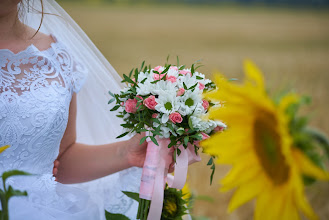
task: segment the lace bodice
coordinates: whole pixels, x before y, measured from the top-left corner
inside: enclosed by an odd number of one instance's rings
[[[68,120],[69,107],[73,92],[78,92],[82,85],[85,78],[85,72],[82,66],[76,61],[63,44],[55,39],[48,50],[40,51],[33,45],[16,54],[6,49],[0,50],[0,146],[5,145],[12,146],[0,155],[0,173],[7,170],[15,169],[24,170],[36,174],[52,174],[53,162],[56,158],[59,152],[60,142],[66,128]]]

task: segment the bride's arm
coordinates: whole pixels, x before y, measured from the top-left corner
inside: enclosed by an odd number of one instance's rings
[[[56,176],[58,181],[62,183],[77,183],[91,180],[99,178],[127,168],[134,166],[142,167],[145,159],[146,149],[146,143],[138,145],[142,135],[136,135],[129,140],[103,145],[87,145],[79,143],[76,143],[76,114],[77,110],[76,97],[74,93],[70,106],[70,110],[68,124],[61,143],[59,156],[58,159],[59,162],[57,175]]]

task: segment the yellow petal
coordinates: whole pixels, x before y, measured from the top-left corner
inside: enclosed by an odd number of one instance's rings
[[[4,145],[6,146],[0,147],[0,153],[1,153],[5,150],[11,146],[8,145]]]
[[[285,96],[280,100],[279,109],[284,112],[287,108],[288,106],[289,108],[289,105],[296,103],[299,101],[299,97],[295,94],[289,94]]]
[[[295,174],[294,181],[294,193],[295,201],[296,205],[300,208],[307,218],[311,219],[312,220],[317,220],[318,218],[318,217],[314,212],[312,208],[308,202],[304,194],[304,185],[303,185],[301,177],[297,176],[299,174]]]
[[[264,91],[264,80],[263,75],[257,66],[250,60],[245,60],[244,63],[244,70],[247,77],[247,82],[252,83],[252,81],[255,83],[256,87],[260,88],[259,89]]]
[[[257,198],[255,211],[254,216],[254,220],[262,220],[267,219],[267,215],[270,211],[270,207],[269,207],[271,203],[272,196],[269,191],[271,190],[264,190],[264,192],[260,194]]]
[[[257,177],[252,181],[250,181],[240,186],[235,192],[229,204],[228,211],[231,212],[243,204],[249,201],[254,198],[262,192],[265,186],[264,182],[262,178],[257,178]]]
[[[253,178],[260,178],[263,176],[259,175],[261,171],[261,169],[260,168],[256,166],[257,162],[256,160],[249,160],[249,163],[236,163],[232,169],[229,172],[220,182],[222,185],[220,191],[223,192],[227,191],[240,185],[245,183],[250,180],[254,181],[253,180]]]
[[[287,195],[284,206],[281,216],[282,220],[298,220],[300,219],[298,211],[296,206],[293,200],[293,194],[292,196],[291,193]]]
[[[326,172],[320,168],[313,164],[314,163],[299,150],[296,148],[295,147],[292,151],[294,157],[298,165],[301,172],[311,177],[313,177],[322,180],[329,180],[329,173]]]

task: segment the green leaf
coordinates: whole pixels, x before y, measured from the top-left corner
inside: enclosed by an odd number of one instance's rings
[[[116,137],[118,139],[123,137],[127,135],[129,132],[126,132]]]
[[[196,76],[196,79],[200,80],[203,79],[202,77],[198,76]]]
[[[31,174],[23,171],[17,170],[12,170],[10,171],[4,172],[2,175],[2,179],[4,184],[6,180],[6,179],[12,176],[28,176],[33,174]]]
[[[122,127],[127,128],[134,128],[134,124],[130,124],[126,123],[128,124],[120,124]]]
[[[130,198],[135,200],[135,201],[139,202],[140,198],[139,200],[139,194],[137,193],[125,191],[122,191],[122,193],[123,193]]]
[[[10,198],[16,196],[26,196],[28,195],[26,191],[23,191],[15,190],[11,187],[13,186],[9,186],[8,189],[6,196],[7,202],[9,199]]]
[[[108,104],[110,104],[116,100],[116,98],[113,98],[109,100]]]
[[[134,69],[132,69],[129,74],[129,78],[131,78],[132,74]]]
[[[189,140],[189,136],[185,136],[184,139],[184,146],[187,147]]]
[[[115,214],[108,212],[105,210],[105,214],[106,220],[129,220],[129,218],[121,214]]]
[[[192,64],[191,69],[191,74],[193,75],[195,71],[194,64]]]
[[[188,124],[191,129],[193,129],[193,125],[191,117],[189,117],[188,120]]]
[[[205,65],[200,65],[196,67],[195,70],[199,69],[201,67]]]
[[[168,65],[164,70],[162,73],[163,74],[167,72],[171,66],[172,65]]]
[[[145,84],[144,83],[147,79],[148,78],[144,78],[141,82],[141,84]]]
[[[179,70],[183,70],[186,66],[184,65],[180,67]]]
[[[120,105],[117,105],[113,107],[110,111],[115,111],[119,109],[120,107]]]
[[[191,90],[192,90],[199,84],[197,83],[195,84],[188,89]]]
[[[182,135],[185,133],[185,129],[182,127],[181,127],[176,130],[177,134]]]
[[[208,162],[207,165],[209,165],[207,166],[212,165],[213,161],[213,158],[211,157]]]
[[[140,146],[143,142],[144,143],[148,136],[143,136],[145,137],[141,138],[140,142]]]
[[[153,143],[157,145],[158,147],[159,145],[155,137],[151,136],[150,137]]]
[[[145,62],[145,60],[144,60],[141,65],[140,72],[141,72],[144,66]]]
[[[189,90],[188,89],[186,85],[185,82],[183,82],[183,86],[185,90]]]
[[[136,84],[132,79],[127,76],[128,75],[123,74],[123,76],[126,82],[134,84]]]
[[[107,92],[113,97],[115,97],[113,93],[110,91]]]

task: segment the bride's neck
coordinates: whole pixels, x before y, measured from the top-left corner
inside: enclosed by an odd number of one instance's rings
[[[22,38],[24,35],[25,29],[26,29],[24,24],[18,19],[18,16],[17,7],[16,10],[13,10],[7,14],[2,16],[0,16],[0,41],[3,40],[9,40],[22,39]]]

